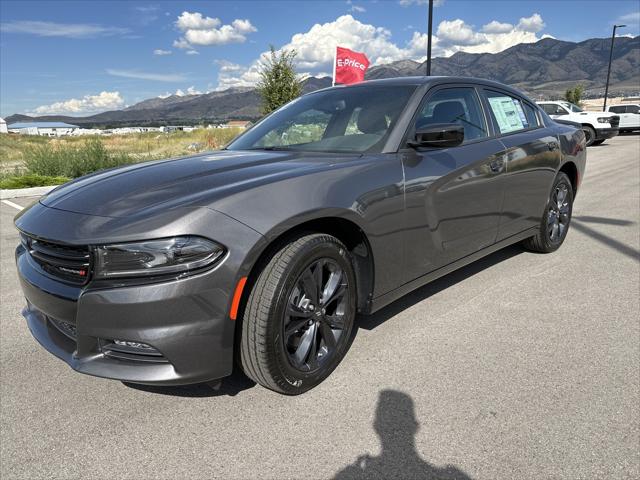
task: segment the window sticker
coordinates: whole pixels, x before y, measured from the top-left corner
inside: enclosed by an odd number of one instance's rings
[[[506,133],[526,128],[529,126],[521,106],[519,102],[511,97],[507,96],[502,96],[500,97],[491,97],[488,99],[493,112],[495,116],[501,133]]]

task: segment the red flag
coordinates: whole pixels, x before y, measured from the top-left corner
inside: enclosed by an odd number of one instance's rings
[[[346,48],[341,47],[337,47],[334,68],[334,84],[348,84],[357,83],[363,81],[367,69],[369,65],[369,61],[364,53],[356,52]]]

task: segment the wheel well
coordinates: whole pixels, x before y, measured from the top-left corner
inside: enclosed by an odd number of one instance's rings
[[[323,233],[334,236],[344,244],[351,254],[357,283],[358,311],[367,311],[373,291],[374,279],[374,262],[371,248],[366,235],[358,225],[351,221],[338,217],[325,217],[302,223],[280,234],[269,243],[253,266],[248,278],[247,286],[252,286],[262,270],[275,253],[294,238],[306,233]],[[245,290],[243,297],[245,302],[251,288]]]
[[[578,187],[578,173],[576,165],[572,162],[566,162],[560,169],[559,171],[565,173],[569,178],[571,182],[574,194],[575,197]]]

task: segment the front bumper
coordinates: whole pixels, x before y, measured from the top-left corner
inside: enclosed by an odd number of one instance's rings
[[[22,312],[33,336],[46,349],[78,372],[140,384],[175,385],[204,382],[228,376],[233,370],[235,322],[229,319],[229,307],[233,290],[239,277],[245,275],[243,264],[251,244],[262,239],[260,235],[226,216],[213,212],[208,218],[219,228],[217,240],[233,246],[224,260],[213,269],[191,276],[151,284],[103,286],[91,281],[85,286],[72,285],[51,277],[31,257],[22,245],[16,249],[16,263],[21,285],[28,305]],[[110,349],[116,340],[146,344],[152,348],[153,356],[134,349],[128,353],[115,355]],[[55,224],[56,216],[69,217],[62,212],[36,205],[37,214],[32,218],[40,218],[47,212],[50,221],[46,225]],[[17,223],[22,230],[35,235],[40,233],[27,212]],[[235,243],[228,243],[235,236]],[[212,232],[197,232],[202,235]]]
[[[618,135],[619,131],[619,128],[597,128],[596,130],[595,128],[596,136],[596,140],[610,139]]]

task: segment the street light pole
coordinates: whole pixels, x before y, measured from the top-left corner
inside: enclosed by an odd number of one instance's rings
[[[432,28],[433,6],[433,0],[429,0],[428,17],[428,29],[427,52],[427,56],[426,75],[429,76],[431,75],[431,58],[432,36]]]
[[[603,107],[603,111],[606,111],[608,93],[610,77],[613,50],[614,46],[615,37],[616,29],[619,28],[626,27],[626,25],[614,25],[612,34],[609,60],[607,76],[605,88],[604,102]]]

